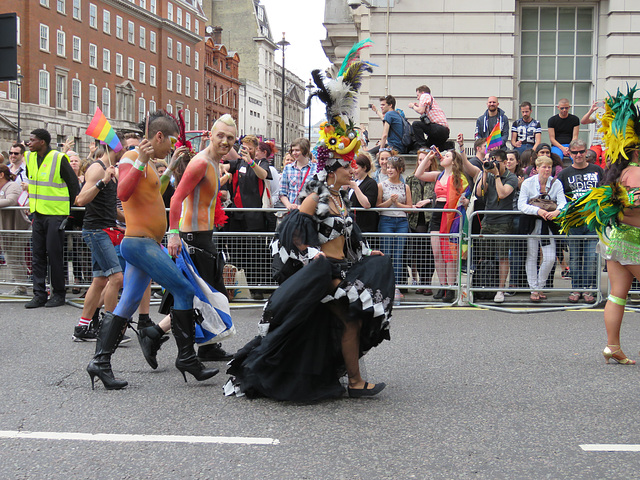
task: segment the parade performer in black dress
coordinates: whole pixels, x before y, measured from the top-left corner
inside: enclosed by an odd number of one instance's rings
[[[312,74],[318,87],[317,95],[326,104],[328,121],[321,128],[317,175],[302,191],[300,208],[291,212],[280,226],[272,246],[274,264],[279,266],[275,278],[282,283],[266,304],[260,324],[260,334],[239,351],[231,362],[228,372],[232,377],[225,387],[225,394],[243,393],[250,397],[265,396],[280,400],[307,402],[343,396],[345,390],[339,380],[346,373],[348,377],[348,393],[350,397],[374,396],[384,389],[385,383],[370,384],[361,377],[359,358],[386,339],[390,339],[389,326],[395,287],[391,259],[368,247],[350,213],[347,192],[341,188],[349,185],[353,172],[353,161],[360,145],[355,128],[349,117],[354,108],[362,74],[371,69],[367,63],[347,58],[336,80],[325,80],[317,70]],[[351,49],[356,55],[362,43]]]
[[[606,364],[612,359],[623,365],[635,365],[635,361],[626,357],[620,347],[620,332],[628,294],[634,278],[640,279],[640,168],[638,152],[640,148],[640,113],[633,97],[637,89],[632,87],[625,96],[620,91],[606,99],[601,130],[606,147],[607,162],[609,166],[602,185],[568,204],[556,219],[563,225],[561,231],[568,232],[570,227],[586,225],[600,235],[598,250],[606,261],[611,288],[604,311],[604,318],[607,337],[607,345],[603,352]]]

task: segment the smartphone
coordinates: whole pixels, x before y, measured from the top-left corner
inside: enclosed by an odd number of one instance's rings
[[[373,104],[369,103],[368,106],[370,109],[373,108]]]

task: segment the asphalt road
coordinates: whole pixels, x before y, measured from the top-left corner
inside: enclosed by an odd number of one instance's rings
[[[70,306],[27,311],[18,303],[0,303],[0,435],[0,477],[4,479],[188,479],[193,478],[248,479],[558,479],[634,478],[639,472],[640,452],[586,452],[580,444],[640,444],[638,366],[605,365],[601,353],[606,343],[601,310],[529,315],[517,315],[472,309],[395,310],[391,339],[365,356],[367,379],[387,382],[387,388],[377,398],[358,400],[344,399],[308,405],[222,396],[224,373],[199,384],[191,376],[186,384],[173,365],[177,348],[171,339],[159,353],[160,367],[155,372],[146,365],[135,340],[118,350],[112,363],[117,377],[130,381],[128,389],[106,392],[100,383],[93,392],[85,368],[96,345],[72,343],[71,334],[79,310]],[[238,332],[225,346],[235,351],[255,334],[260,309],[233,310]],[[640,336],[637,313],[628,313],[623,330],[623,346],[630,357],[637,359]],[[128,435],[115,442],[52,438],[74,433]],[[242,437],[235,443],[184,443],[169,435],[196,437],[202,441],[218,442],[227,437]],[[16,432],[41,432],[47,439],[16,437]],[[142,438],[129,435],[157,435]]]

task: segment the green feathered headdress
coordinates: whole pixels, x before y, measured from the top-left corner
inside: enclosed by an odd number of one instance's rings
[[[629,158],[625,150],[635,146],[640,145],[640,138],[638,134],[640,131],[640,118],[636,102],[639,100],[633,98],[637,89],[637,85],[632,88],[627,87],[628,91],[627,94],[622,94],[619,89],[615,97],[610,95],[605,101],[605,112],[601,119],[602,125],[599,130],[603,135],[603,140],[607,148],[606,154],[607,158],[611,164],[619,160],[620,156],[628,160]]]

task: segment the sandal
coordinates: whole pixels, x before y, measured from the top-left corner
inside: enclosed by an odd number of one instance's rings
[[[622,351],[619,345],[607,345],[603,352],[603,355],[605,359],[605,363],[609,364],[609,362],[611,359],[615,360],[618,364],[625,365],[634,365],[637,363],[633,360],[628,359]],[[617,358],[621,356],[624,358]],[[614,356],[618,354],[618,357]]]
[[[592,294],[586,292],[582,294],[582,297],[587,304],[591,304],[595,303],[596,299],[595,298]]]
[[[581,297],[580,293],[576,292],[573,292],[569,295],[568,300],[571,303],[578,303]]]
[[[532,292],[530,296],[531,303],[532,302],[537,303],[541,302],[540,297],[538,292]]]
[[[546,300],[547,298],[547,296],[542,292],[538,292],[538,293],[540,300]]]

